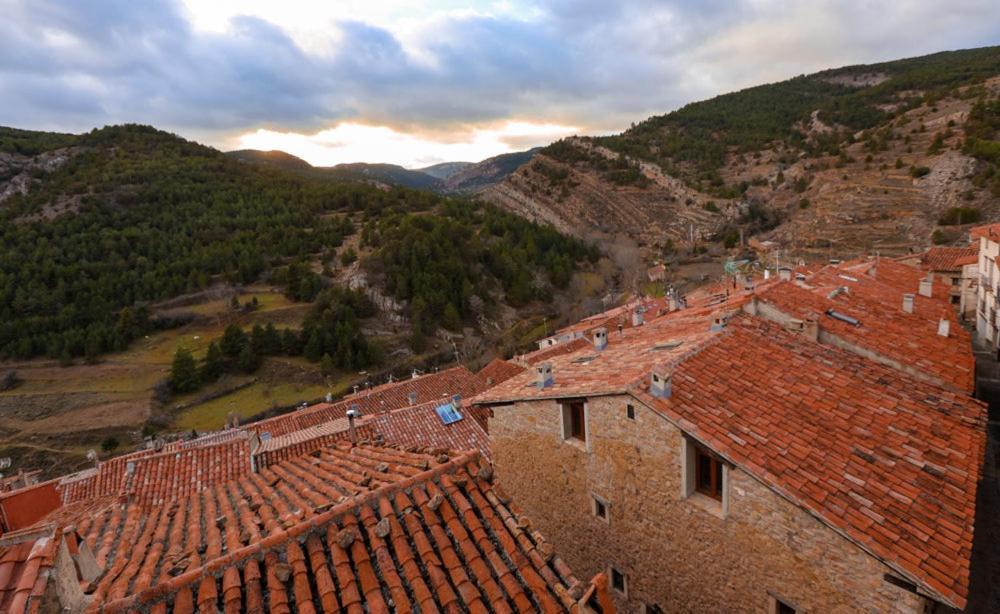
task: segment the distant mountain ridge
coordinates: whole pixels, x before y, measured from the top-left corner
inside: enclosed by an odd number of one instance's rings
[[[477,163],[465,162],[445,162],[418,169],[407,169],[398,165],[383,163],[344,163],[329,167],[317,167],[291,154],[281,151],[241,150],[226,152],[226,155],[244,162],[272,166],[288,170],[339,180],[365,181],[431,191],[443,194],[473,194],[496,184],[532,158],[541,148],[498,155]]]

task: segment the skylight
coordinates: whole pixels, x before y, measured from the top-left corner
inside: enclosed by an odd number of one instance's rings
[[[448,404],[441,405],[435,408],[435,410],[445,426],[459,421],[463,419],[463,416],[453,404],[447,403]]]
[[[855,318],[835,310],[830,309],[826,311],[826,315],[833,318],[844,322],[856,327],[858,327],[861,325],[860,321]]]

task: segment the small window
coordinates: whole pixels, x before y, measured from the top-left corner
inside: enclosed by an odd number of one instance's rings
[[[609,505],[607,501],[596,495],[592,495],[592,511],[594,516],[608,523],[610,517],[609,512]]]
[[[627,581],[626,576],[622,572],[611,566],[610,571],[611,586],[614,590],[622,595],[627,597]]]
[[[769,594],[770,602],[769,614],[796,614],[797,609],[793,606],[779,598]]]
[[[574,439],[581,442],[586,442],[587,437],[584,402],[582,401],[574,401],[563,404],[563,439]]]
[[[695,487],[696,491],[720,501],[722,500],[723,472],[723,463],[702,446],[695,446]]]
[[[951,303],[954,304],[960,304],[961,299],[961,295],[954,295],[952,296],[951,297]]]
[[[627,404],[626,409],[626,415],[628,419],[633,420],[635,419],[635,409],[633,405],[631,404]]]
[[[648,604],[643,604],[643,614],[664,614],[664,610],[660,606],[656,604],[650,604],[646,603]]]

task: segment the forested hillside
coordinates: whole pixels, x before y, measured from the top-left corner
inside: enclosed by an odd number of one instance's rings
[[[617,136],[573,137],[551,144],[500,184],[485,190],[484,199],[523,216],[553,224],[563,231],[583,236],[597,228],[612,241],[635,242],[647,260],[686,261],[705,253],[736,255],[751,237],[792,255],[809,259],[870,253],[898,254],[922,245],[961,242],[969,223],[1000,218],[1000,189],[997,182],[997,101],[1000,97],[1000,47],[945,52],[877,64],[837,68],[719,96],[637,123]]]
[[[73,153],[52,172],[34,169],[26,194],[16,193],[0,204],[0,356],[8,358],[96,356],[127,347],[131,340],[171,321],[155,318],[147,306],[156,301],[202,289],[217,281],[243,284],[262,279],[289,287],[288,295],[307,302],[332,280],[328,272],[347,263],[336,259],[338,247],[363,224],[367,243],[379,248],[372,257],[386,272],[389,290],[418,313],[419,329],[429,335],[444,320],[453,327],[467,317],[473,296],[486,305],[508,294],[514,304],[547,296],[536,286],[536,272],[546,270],[553,283],[562,284],[579,263],[596,255],[582,244],[492,209],[452,201],[429,193],[396,188],[386,189],[314,178],[266,166],[242,164],[214,150],[148,127],[131,125],[100,129],[77,137],[4,131],[0,143],[7,154],[40,153],[50,147],[72,145]]]

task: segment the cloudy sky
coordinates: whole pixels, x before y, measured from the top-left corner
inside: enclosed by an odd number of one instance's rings
[[[894,0],[890,2],[835,0],[544,0],[540,2],[432,0],[0,0],[0,125],[75,132],[122,121],[148,123],[220,148],[283,149],[321,166],[350,161],[393,162],[413,168],[447,160],[472,160],[542,144],[569,134],[603,134],[621,131],[630,123],[718,93],[831,67],[893,59],[944,50],[1000,44],[1000,13],[994,0]]]

